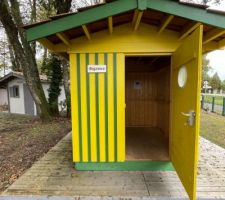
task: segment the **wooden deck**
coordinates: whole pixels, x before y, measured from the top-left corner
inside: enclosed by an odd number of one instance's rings
[[[37,162],[28,170],[11,186],[0,196],[0,200],[6,199],[17,200],[16,195],[20,195],[25,196],[20,200],[33,199],[54,199],[54,196],[61,196],[60,199],[71,199],[71,197],[86,197],[86,199],[99,199],[105,198],[108,199],[121,199],[121,197],[126,197],[126,199],[137,199],[154,197],[154,199],[171,199],[176,198],[183,199],[187,199],[187,196],[175,172],[96,172],[92,171],[80,172],[73,169],[73,165],[71,161],[71,135],[69,134],[46,154],[42,159]],[[225,198],[225,150],[201,138],[201,153],[199,166],[198,187],[198,195],[199,199],[203,198],[207,199],[220,198]],[[36,195],[41,197],[27,196],[28,195]]]

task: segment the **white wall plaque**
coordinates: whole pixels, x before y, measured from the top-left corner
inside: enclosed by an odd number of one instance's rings
[[[106,71],[106,65],[88,65],[88,73],[105,73]]]

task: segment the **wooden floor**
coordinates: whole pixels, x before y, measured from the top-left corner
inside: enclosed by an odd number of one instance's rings
[[[130,161],[137,160],[144,160],[165,161],[169,161],[168,146],[169,141],[165,138],[163,133],[160,129],[156,128],[148,127],[127,127],[126,130],[126,160]]]
[[[183,187],[175,171],[135,171],[131,172],[123,171],[77,171],[73,168],[71,142],[71,133],[65,137],[42,158],[38,161],[23,175],[0,196],[0,200],[73,200],[77,199],[86,200],[101,200],[105,199],[110,200],[133,199],[137,200],[152,199],[169,200],[188,199]],[[198,199],[206,200],[217,199],[225,199],[225,149],[222,148],[200,137],[200,160],[198,169],[197,192]]]

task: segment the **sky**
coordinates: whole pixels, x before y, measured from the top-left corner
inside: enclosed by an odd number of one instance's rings
[[[210,61],[210,66],[214,69],[208,74],[211,76],[216,72],[218,73],[219,77],[223,80],[225,80],[225,50],[217,50],[208,54],[207,57]],[[222,0],[220,5],[219,5],[215,8],[225,11],[225,0]],[[210,6],[213,8],[216,6]]]

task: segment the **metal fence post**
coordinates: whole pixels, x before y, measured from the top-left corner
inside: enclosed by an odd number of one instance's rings
[[[204,107],[204,95],[202,95],[201,102],[201,109],[205,108]]]
[[[223,106],[222,115],[225,116],[225,96],[223,99]]]
[[[215,101],[215,97],[212,97],[212,111],[210,112],[214,112],[214,107]]]

